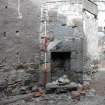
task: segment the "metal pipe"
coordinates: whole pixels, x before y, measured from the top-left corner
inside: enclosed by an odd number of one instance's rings
[[[44,63],[45,61],[44,68],[44,84],[45,86],[48,81],[48,77],[47,72],[48,72],[47,69],[47,12],[46,10],[45,14],[46,12],[45,17],[46,15],[44,24],[45,26],[45,35],[44,44],[45,50],[45,54]]]

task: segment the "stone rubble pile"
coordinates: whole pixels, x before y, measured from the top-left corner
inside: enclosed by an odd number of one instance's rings
[[[27,65],[22,64],[18,64],[20,65],[15,65],[15,67],[12,67],[10,71],[6,71],[6,67],[8,70],[7,66],[4,66],[0,68],[1,69],[0,72],[0,99],[7,96],[13,96],[21,94],[26,94],[30,92],[34,86],[36,83],[37,85],[39,75],[38,66],[33,64],[29,64],[31,65],[27,64]]]
[[[57,80],[47,84],[46,85],[45,89],[41,84],[35,85],[29,90],[29,87],[25,86],[20,87],[22,88],[18,88],[15,90],[20,92],[21,89],[21,95],[20,93],[16,95],[16,94],[13,96],[8,96],[4,98],[1,98],[0,103],[0,105],[105,105],[102,103],[105,103],[104,98],[100,97],[96,95],[96,91],[90,87],[90,85],[85,84],[81,84],[73,82],[72,82],[68,79],[66,75],[63,75],[63,76],[57,79]],[[48,89],[53,89],[52,88],[60,90],[58,91],[60,92],[55,91],[57,92],[49,93]],[[63,91],[61,90],[67,90],[65,91],[61,92]],[[75,90],[74,88],[75,86]]]
[[[22,99],[12,103],[6,104],[9,105],[105,105],[105,98],[103,97],[97,96],[97,95],[93,97],[93,96],[91,97],[87,96],[89,97],[84,96],[86,97],[81,97],[81,99],[79,101],[77,100],[72,99],[70,94],[68,93],[64,94],[66,93],[62,94],[46,94],[43,96],[35,98],[29,96],[28,98]]]

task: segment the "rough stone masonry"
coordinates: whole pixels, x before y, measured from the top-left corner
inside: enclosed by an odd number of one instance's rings
[[[39,81],[39,71],[40,73],[39,67],[40,55],[39,40],[40,20],[40,3],[32,0],[0,0],[0,88],[1,92],[4,88],[7,88],[9,84],[10,86],[8,89],[8,94],[19,94],[20,91],[17,91],[21,89],[24,90],[31,90],[29,89],[33,87],[33,83],[35,86],[35,83]],[[78,26],[67,26],[65,23],[66,18],[63,14],[58,14],[57,21],[56,18],[56,14],[54,18],[56,21],[49,20],[50,22],[48,26],[48,34],[51,35],[51,42],[55,41],[57,39],[61,42],[60,47],[58,43],[55,47],[59,47],[54,49],[53,50],[54,46],[49,52],[48,57],[48,64],[50,60],[54,61],[54,60],[50,58],[53,52],[59,52],[59,50],[62,52],[67,51],[65,52],[69,51],[71,55],[70,61],[72,66],[70,66],[71,70],[70,72],[69,70],[70,75],[73,75],[74,81],[75,77],[78,77],[78,82],[82,81],[83,77],[83,65],[84,65],[82,61],[84,61],[86,46],[85,47],[85,42],[81,43],[80,39],[84,39],[86,42],[83,29],[83,23]],[[53,12],[55,15],[56,13],[57,12],[53,11],[48,14],[52,16],[51,17],[52,19],[54,15],[51,14]],[[57,75],[55,75],[58,72],[54,72],[54,75],[52,72],[53,76],[58,76],[59,72]],[[64,73],[62,69],[61,68],[62,73]],[[75,10],[75,5],[73,9]],[[81,10],[80,13],[83,9],[79,9]],[[75,42],[71,42],[74,41],[75,39]],[[66,75],[68,72],[67,70]],[[43,32],[43,27],[42,30]],[[63,39],[65,40],[60,40]],[[67,45],[69,44],[70,46]],[[83,47],[81,46],[84,45]]]
[[[0,0],[0,87],[5,85],[8,86],[5,84],[13,84],[18,81],[23,81],[23,86],[26,80],[27,81],[29,85],[30,82],[27,80],[35,81],[33,82],[38,81],[39,77],[38,78],[39,60],[39,43],[38,39],[40,26],[40,13],[39,2],[34,2],[31,0],[20,0],[20,4],[18,0]]]
[[[84,25],[82,20],[81,17],[83,18],[82,13],[82,4],[79,4],[80,10],[80,16],[78,16],[75,14],[79,12],[78,7],[74,1],[73,7],[68,0],[68,4],[66,3],[50,3],[48,5],[46,1],[46,8],[43,6],[42,18],[42,22],[41,27],[42,27],[41,34],[41,40],[43,43],[43,35],[45,32],[45,22],[47,19],[47,26],[46,24],[47,29],[48,45],[47,57],[48,73],[48,80],[50,81],[54,81],[63,76],[63,75],[67,75],[70,80],[76,82],[83,83],[83,72],[85,71],[84,69],[86,57],[87,45],[86,40],[87,42],[86,37],[84,33]],[[42,61],[44,62],[44,58],[45,59],[42,55]],[[71,19],[71,20],[68,20],[68,18],[70,19],[71,16],[74,20]],[[77,12],[72,14],[73,10]],[[42,64],[42,68],[44,68],[43,63]],[[69,8],[65,10],[66,9],[64,7]],[[45,52],[42,52],[44,54],[41,54],[44,55]],[[46,14],[48,15],[46,18]],[[43,47],[42,45],[42,49],[43,51]],[[47,11],[44,10],[46,10],[47,7]],[[73,23],[74,21],[74,25]],[[70,22],[72,23],[69,23]]]

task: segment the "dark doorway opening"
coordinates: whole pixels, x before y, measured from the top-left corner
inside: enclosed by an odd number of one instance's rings
[[[71,54],[70,52],[51,52],[51,80],[55,80],[64,75],[67,75],[67,77],[70,71],[70,68]]]

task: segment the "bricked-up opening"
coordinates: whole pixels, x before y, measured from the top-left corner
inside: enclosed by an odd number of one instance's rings
[[[51,80],[55,80],[64,75],[67,75],[67,77],[70,71],[70,67],[71,53],[69,52],[51,52]]]

